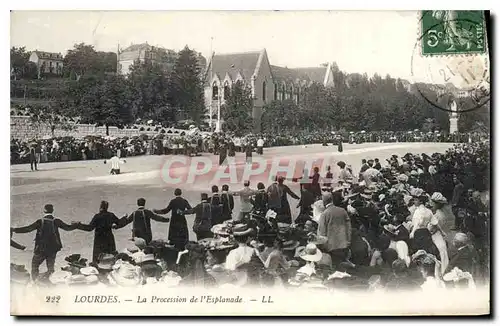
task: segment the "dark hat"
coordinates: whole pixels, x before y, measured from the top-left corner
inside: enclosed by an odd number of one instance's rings
[[[52,204],[46,204],[44,207],[44,212],[49,214],[53,213],[54,209]]]
[[[83,258],[82,259],[80,254],[72,254],[72,255],[65,257],[65,261],[68,262],[68,265],[73,266],[79,268],[83,268],[87,266],[87,259]]]
[[[111,254],[103,254],[99,257],[97,267],[102,270],[112,270],[114,263],[115,265],[116,260],[115,256]]]
[[[254,229],[249,227],[247,224],[239,224],[235,226],[234,226],[232,231],[234,236],[248,236],[254,232]]]

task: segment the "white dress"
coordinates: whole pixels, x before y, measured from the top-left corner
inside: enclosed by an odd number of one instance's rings
[[[443,275],[449,263],[449,259],[448,255],[446,242],[440,228],[432,235],[432,239],[438,250],[440,255],[441,267],[441,272]],[[438,209],[431,219],[430,223],[431,229],[439,226],[445,218],[444,212],[440,209]]]

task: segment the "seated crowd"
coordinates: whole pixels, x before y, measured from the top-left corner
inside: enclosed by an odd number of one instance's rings
[[[199,204],[192,206],[183,198],[181,189],[175,189],[174,197],[166,208],[149,210],[143,197],[137,200],[137,211],[120,218],[108,211],[108,202],[102,202],[99,213],[87,224],[76,222],[67,224],[53,216],[54,207],[48,203],[45,207],[45,216],[28,226],[11,228],[11,234],[37,231],[31,274],[21,265],[11,264],[12,280],[22,284],[56,285],[131,286],[161,285],[171,287],[184,285],[210,287],[308,287],[317,289],[383,291],[420,289],[433,291],[439,288],[470,288],[489,282],[489,203],[481,199],[482,191],[489,189],[488,170],[480,165],[489,162],[489,142],[477,142],[455,145],[445,153],[393,155],[383,163],[377,160],[365,160],[357,176],[344,162],[338,162],[338,179],[333,180],[331,172],[321,178],[318,168],[295,182],[300,182],[300,197],[285,184],[285,177],[278,176],[268,188],[260,182],[254,190],[248,181],[240,191],[230,191],[228,185],[211,187],[211,195],[203,193]],[[54,265],[56,254],[62,247],[58,229],[95,231],[93,256],[90,262],[76,253],[65,258],[67,265],[56,271]],[[116,248],[113,230],[132,224],[133,245],[121,251]],[[154,239],[151,229],[151,220],[170,223],[168,239]],[[299,200],[299,215],[292,219],[288,196]],[[193,229],[197,239],[190,239],[186,215],[195,214]],[[45,259],[49,271],[39,276],[39,267]],[[235,197],[240,197],[240,212],[233,212]],[[22,246],[11,240],[11,245],[23,250]],[[170,213],[170,218],[161,216]]]

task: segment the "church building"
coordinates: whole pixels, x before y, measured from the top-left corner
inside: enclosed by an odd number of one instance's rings
[[[208,113],[212,112],[212,116],[216,115],[218,109],[228,97],[232,85],[238,81],[250,86],[252,93],[254,106],[252,114],[254,123],[254,132],[260,132],[262,108],[273,100],[282,100],[291,99],[298,103],[302,92],[316,82],[330,88],[334,86],[333,67],[332,63],[319,67],[297,68],[293,69],[271,65],[265,49],[260,51],[225,54],[213,54],[207,63],[205,85],[205,103]]]

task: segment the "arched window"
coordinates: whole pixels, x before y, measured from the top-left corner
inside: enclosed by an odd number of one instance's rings
[[[263,102],[266,102],[266,83],[267,82],[263,81],[262,88],[262,96]]]
[[[278,100],[278,85],[276,84],[274,84],[274,100]]]
[[[299,102],[299,96],[300,90],[301,89],[297,88],[295,96],[296,97],[295,99],[297,105]]]
[[[281,94],[281,100],[285,100],[286,98],[286,85],[284,84],[282,85]]]
[[[230,94],[230,90],[229,83],[226,81],[225,80],[223,92],[224,93],[223,96],[224,100],[227,100],[228,99]]]
[[[218,98],[218,94],[219,92],[218,87],[216,83],[216,82],[213,83],[212,94],[212,100],[217,100]]]

